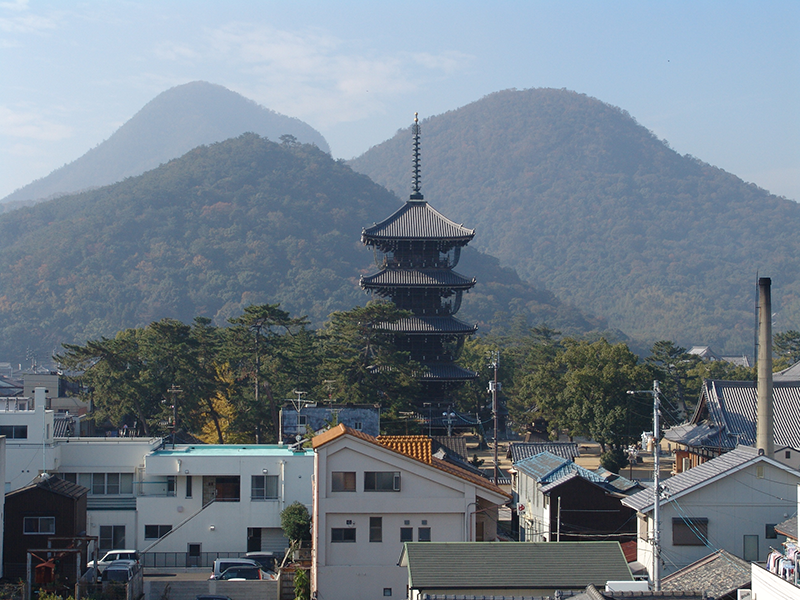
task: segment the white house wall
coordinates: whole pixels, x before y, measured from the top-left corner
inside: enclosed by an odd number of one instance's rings
[[[796,511],[795,487],[800,479],[800,473],[792,473],[763,461],[748,466],[670,502],[662,502],[660,514],[661,522],[661,545],[664,562],[661,575],[666,575],[691,563],[718,549],[724,549],[744,559],[744,535],[758,535],[758,560],[764,560],[769,551],[769,546],[780,544],[779,539],[766,539],[766,524],[779,524]],[[674,545],[672,531],[673,518],[683,517],[708,518],[708,546],[696,546]],[[637,560],[651,569],[652,557],[650,545],[643,542],[644,526],[640,518]],[[652,510],[648,515],[648,528],[652,531]]]
[[[347,435],[317,447],[315,492],[316,500],[314,520],[314,588],[319,600],[349,600],[357,589],[360,598],[384,598],[384,590],[390,589],[393,597],[405,597],[407,574],[405,569],[397,566],[401,551],[400,531],[402,527],[413,527],[413,541],[418,541],[419,527],[430,527],[432,541],[464,541],[475,534],[476,486],[462,479],[374,444]],[[400,471],[400,491],[364,492],[364,475],[366,471]],[[330,474],[337,471],[356,472],[356,492],[331,492]],[[332,528],[355,529],[356,542],[331,542]],[[382,517],[382,541],[370,542],[370,517]],[[506,501],[503,497],[486,490],[481,495],[496,503]]]

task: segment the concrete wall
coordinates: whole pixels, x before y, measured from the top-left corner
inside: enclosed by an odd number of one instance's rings
[[[144,583],[144,600],[161,600],[166,586],[169,586],[168,600],[195,600],[196,596],[202,594],[218,594],[227,596],[234,600],[278,600],[278,581],[216,581],[212,580],[190,581],[167,577],[153,579],[147,578]]]

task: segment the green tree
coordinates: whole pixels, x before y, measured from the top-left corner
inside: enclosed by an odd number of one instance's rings
[[[311,538],[311,517],[306,506],[298,501],[295,501],[284,509],[280,514],[281,522],[281,527],[286,537],[293,543],[310,540]]]
[[[670,341],[663,340],[657,342],[652,346],[650,355],[644,361],[653,368],[655,377],[660,383],[660,388],[664,396],[677,406],[677,413],[673,417],[680,423],[687,418],[689,407],[699,395],[702,382],[692,371],[701,360],[698,356],[690,354],[683,348],[676,345]]]
[[[647,389],[652,383],[652,372],[648,367],[638,364],[638,359],[624,343],[610,344],[604,339],[592,342],[567,339],[563,341],[564,349],[527,378],[526,387],[530,394],[529,401],[537,406],[539,413],[557,427],[565,429],[572,435],[584,435],[600,443],[605,451],[606,444],[618,447],[637,438],[648,425],[650,417],[645,407],[638,406],[634,396],[626,393],[630,390]]]
[[[417,397],[420,388],[417,379],[424,367],[409,359],[409,353],[398,350],[391,335],[384,329],[387,325],[409,316],[408,312],[397,309],[394,304],[383,302],[370,302],[364,307],[357,307],[349,311],[334,312],[321,334],[322,351],[323,355],[322,374],[331,396],[340,401],[363,403],[381,403],[382,407],[395,417]]]
[[[773,353],[776,357],[773,366],[774,370],[777,371],[787,368],[800,361],[800,333],[796,329],[783,332],[773,335]]]

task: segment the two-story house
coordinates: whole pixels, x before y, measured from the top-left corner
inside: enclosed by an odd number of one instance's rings
[[[405,542],[495,541],[498,507],[511,499],[505,492],[484,478],[431,455],[431,439],[426,436],[370,436],[341,425],[313,438],[314,456],[312,590],[318,600],[350,599],[357,587],[360,598],[405,597],[407,572],[397,564]]]

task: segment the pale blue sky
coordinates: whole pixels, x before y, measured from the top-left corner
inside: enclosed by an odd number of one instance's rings
[[[352,158],[410,124],[416,110],[424,118],[454,109],[504,88],[565,87],[623,108],[681,154],[690,154],[780,195],[800,201],[800,1],[555,1],[302,1],[238,0],[0,1],[0,197],[74,159],[104,140],[154,96],[175,85],[198,79],[220,84],[279,112],[304,120],[325,135],[336,158]]]

